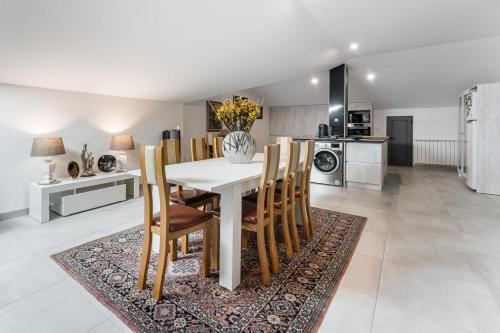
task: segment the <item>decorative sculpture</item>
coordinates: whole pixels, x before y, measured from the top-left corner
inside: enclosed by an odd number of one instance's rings
[[[81,177],[88,177],[95,176],[95,172],[93,170],[94,158],[91,152],[90,154],[87,150],[87,144],[84,144],[81,156],[83,171],[81,175]]]

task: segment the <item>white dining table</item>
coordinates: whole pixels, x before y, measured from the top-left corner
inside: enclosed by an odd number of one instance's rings
[[[242,194],[258,187],[263,169],[264,154],[258,152],[249,164],[233,164],[224,158],[218,158],[170,165],[166,166],[166,177],[168,183],[220,194],[220,207],[221,211],[220,220],[220,251],[219,284],[232,291],[240,285],[241,265],[241,236]],[[284,173],[286,158],[282,155],[280,162],[280,179]],[[158,204],[157,191],[153,192],[154,210],[159,210]],[[130,170],[129,173],[136,176],[141,176],[140,170]]]

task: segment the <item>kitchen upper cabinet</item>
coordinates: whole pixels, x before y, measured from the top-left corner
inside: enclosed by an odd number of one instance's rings
[[[328,124],[328,109],[327,105],[311,105],[307,106],[272,107],[270,107],[270,136],[313,137],[317,135],[318,129],[318,125],[321,123]]]

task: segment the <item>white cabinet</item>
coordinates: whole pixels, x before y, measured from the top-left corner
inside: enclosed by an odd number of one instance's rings
[[[362,183],[376,185],[380,185],[380,179],[382,171],[382,165],[380,164],[365,163],[353,162],[348,162],[348,166],[346,169],[346,180],[352,182]]]
[[[373,143],[350,142],[348,145],[349,149],[346,150],[346,162],[360,162],[380,164],[382,163],[382,148],[383,144]]]
[[[347,187],[357,187],[382,190],[387,168],[387,142],[347,142],[345,146],[345,157],[346,161],[345,166],[345,183]]]

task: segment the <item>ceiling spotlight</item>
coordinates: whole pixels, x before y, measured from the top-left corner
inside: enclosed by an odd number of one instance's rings
[[[314,77],[312,78],[311,79],[311,84],[316,85],[317,85],[319,81],[318,78]]]
[[[351,43],[350,46],[350,50],[354,51],[358,50],[359,46],[359,44],[355,43]]]
[[[374,81],[376,77],[377,76],[373,73],[369,73],[368,75],[367,73],[366,79],[369,81]]]

